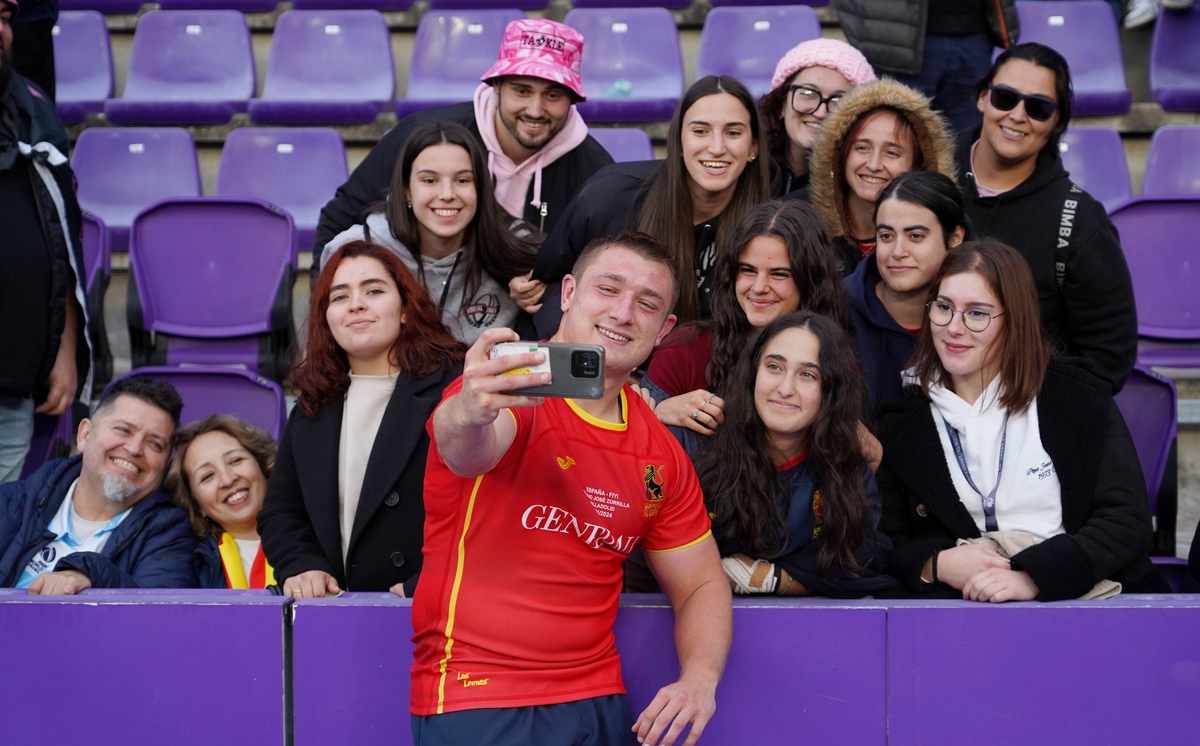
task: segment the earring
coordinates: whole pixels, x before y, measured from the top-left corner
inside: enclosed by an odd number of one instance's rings
[[[409,202],[407,204],[408,209],[412,210],[412,204],[413,203]]]

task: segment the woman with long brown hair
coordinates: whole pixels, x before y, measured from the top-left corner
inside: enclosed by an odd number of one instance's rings
[[[373,244],[355,240],[331,255],[314,286],[303,359],[292,369],[291,380],[300,393],[284,433],[258,526],[266,554],[286,595],[313,597],[346,590],[411,592],[421,567],[424,513],[422,487],[429,440],[424,424],[443,395],[443,389],[460,374],[465,346],[452,337],[441,322],[441,313],[394,252]]]
[[[441,309],[443,322],[456,338],[470,345],[488,328],[516,326],[523,314],[506,290],[511,279],[530,271],[542,236],[528,224],[509,215],[497,201],[487,167],[487,151],[465,127],[454,122],[430,121],[417,126],[406,140],[395,167],[388,198],[375,206],[363,221],[333,238],[322,251],[322,263],[341,246],[353,240],[371,240],[396,253]]]
[[[681,322],[709,317],[716,248],[725,243],[744,213],[769,198],[769,167],[758,107],[747,88],[731,76],[706,76],[693,83],[680,101],[668,130],[666,160],[614,164],[601,170],[580,190],[542,245],[532,273],[537,282],[514,281],[509,286],[523,308],[534,313],[538,332],[550,337],[562,316],[558,304],[558,281],[571,270],[574,261],[592,239],[635,228],[651,235],[670,249],[681,272],[696,280],[682,285],[674,311]]]
[[[906,375],[911,394],[881,408],[878,433],[885,452],[878,478],[883,499],[882,529],[892,537],[894,548],[890,569],[915,594],[994,602],[1102,597],[1121,591],[1166,593],[1166,583],[1148,557],[1152,531],[1144,480],[1129,432],[1107,383],[1093,374],[1087,360],[1054,359],[1040,323],[1038,294],[1031,271],[1019,252],[993,238],[964,243],[947,255],[930,290],[926,314]]]
[[[726,382],[727,401],[724,425],[692,456],[733,592],[850,597],[884,593],[896,587],[894,580],[882,573],[888,549],[888,539],[876,530],[879,517],[879,495],[860,442],[859,425],[866,413],[865,389],[849,334],[839,324],[810,310],[788,313],[766,324],[753,337]]]

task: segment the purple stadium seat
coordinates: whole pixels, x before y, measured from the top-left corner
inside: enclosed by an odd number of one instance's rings
[[[591,127],[589,132],[609,153],[616,162],[650,160],[654,158],[653,144],[649,136],[644,130],[634,127],[608,128]]]
[[[711,0],[710,5],[715,8],[717,7],[734,6],[764,6],[787,5],[802,5],[818,7],[825,6],[830,4],[830,0]]]
[[[1200,294],[1200,265],[1195,261],[1194,241],[1200,230],[1200,196],[1141,196],[1115,209],[1110,215],[1120,234],[1124,251],[1132,277],[1138,314],[1139,334],[1144,338],[1139,347],[1139,363],[1159,367],[1200,367],[1200,308],[1196,301]]]
[[[572,0],[571,7],[576,8],[589,8],[593,9],[602,8],[614,9],[637,8],[650,8],[685,9],[691,6],[693,0]]]
[[[565,22],[582,33],[586,40],[581,70],[588,101],[579,104],[578,109],[587,122],[646,122],[665,121],[671,118],[684,87],[683,66],[677,26],[672,13],[662,7],[607,9],[576,8],[567,14]]]
[[[279,384],[260,375],[241,370],[221,367],[146,367],[134,369],[122,379],[134,375],[143,375],[153,380],[169,382],[180,394],[184,404],[180,422],[186,424],[214,414],[229,414],[237,416],[266,431],[278,441],[286,421],[286,402],[284,393]]]
[[[92,10],[108,15],[119,14],[130,14],[137,13],[143,5],[143,0],[60,0],[59,5],[60,12],[65,11]]]
[[[1055,49],[1065,57],[1070,67],[1074,90],[1074,115],[1082,116],[1124,115],[1130,110],[1132,96],[1125,83],[1124,64],[1116,20],[1111,7],[1100,0],[1059,0],[1044,2],[1021,2],[1017,4],[1021,30],[1020,42],[1040,42]]]
[[[1156,99],[1165,111],[1179,111],[1200,112],[1200,14],[1200,7],[1194,6],[1186,10],[1180,11],[1163,10],[1159,14],[1152,41],[1149,64],[1150,85]]]
[[[195,146],[189,131],[177,128],[93,128],[81,131],[72,154],[71,164],[78,182],[77,195],[81,206],[101,218],[107,228],[111,252],[125,252],[128,246],[130,226],[135,215],[146,206],[166,197],[192,197],[201,195],[201,184]]]
[[[1120,134],[1111,128],[1099,127],[1069,127],[1060,140],[1059,148],[1064,165],[1075,183],[1084,189],[1104,205],[1108,211],[1132,197],[1131,183],[1126,157]]]
[[[89,113],[98,113],[104,110],[105,100],[113,96],[113,69],[108,31],[102,15],[94,10],[62,11],[53,29],[53,36],[56,88],[56,108],[64,124],[71,125],[81,123]]]
[[[756,99],[769,91],[776,64],[785,53],[799,43],[822,37],[820,23],[812,9],[806,6],[777,6],[773,7],[715,7],[705,18],[698,51],[696,78],[711,75],[731,75],[745,83]]]
[[[245,13],[254,12],[267,12],[274,11],[278,0],[156,0],[162,10],[233,10]]]
[[[1200,126],[1170,125],[1158,128],[1152,136],[1146,162],[1143,195],[1200,194]]]
[[[34,414],[34,430],[21,472],[20,479],[26,479],[41,466],[51,459],[69,456],[74,448],[76,441],[76,430],[73,410],[69,410],[58,417],[41,414]]]
[[[129,260],[131,278],[127,308],[133,365],[216,365],[242,367],[280,381],[287,374],[289,349],[294,337],[292,321],[292,290],[296,269],[296,252],[293,220],[284,210],[263,201],[249,198],[205,197],[189,199],[168,199],[151,206],[136,216],[131,233]]]
[[[396,115],[401,118],[418,111],[470,100],[480,83],[480,77],[494,63],[508,22],[527,17],[522,11],[511,8],[501,9],[466,10],[450,12],[428,12],[421,17],[413,44],[413,52],[405,95],[396,101]],[[585,44],[585,59],[590,48]]]
[[[312,246],[320,210],[348,176],[344,144],[336,130],[321,128],[237,128],[230,132],[225,141],[216,178],[215,196],[254,197],[265,200],[286,209],[292,216],[295,224],[298,250],[307,250]]]
[[[1132,436],[1145,477],[1152,515],[1157,515],[1157,500],[1172,444],[1177,434],[1177,396],[1175,383],[1142,364],[1134,368],[1120,393],[1116,394],[1116,400]]]
[[[1175,557],[1151,556],[1151,560],[1164,576],[1171,588],[1173,593],[1183,593],[1183,585],[1189,574],[1188,559]]]
[[[363,9],[376,10],[382,12],[398,12],[408,10],[412,4],[412,0],[293,0],[292,6],[297,10],[346,10]]]
[[[227,124],[235,113],[244,111],[255,90],[255,71],[249,32],[243,13],[234,10],[151,11],[140,18],[134,35],[123,97],[106,102],[105,115],[114,124],[178,125]]]
[[[431,10],[469,10],[492,9],[509,9],[518,7],[524,10],[545,10],[549,4],[549,0],[429,0],[429,6]]]
[[[375,10],[293,11],[284,12],[276,21],[262,96],[249,102],[248,110],[251,120],[258,124],[370,124],[394,98],[395,82],[389,29],[381,13]]]
[[[113,363],[111,351],[108,341],[104,316],[104,299],[111,277],[111,252],[107,229],[101,219],[89,212],[83,210],[83,224],[81,245],[83,255],[89,322],[95,347],[93,351],[93,380],[94,390],[98,390],[111,380]]]

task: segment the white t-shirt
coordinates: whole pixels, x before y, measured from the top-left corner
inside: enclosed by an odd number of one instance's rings
[[[84,520],[74,511],[73,500],[78,478],[70,486],[65,498],[48,526],[48,530],[57,537],[31,559],[16,584],[16,588],[27,588],[37,576],[45,572],[52,572],[61,558],[77,552],[99,552],[103,550],[113,531],[129,515],[129,508],[109,520],[101,522]]]
[[[347,558],[348,548],[363,482],[378,430],[399,376],[399,372],[385,376],[371,376],[350,374],[351,383],[346,393],[339,449],[339,510],[343,561]],[[381,444],[384,448],[390,444]]]
[[[239,553],[243,571],[246,577],[248,585],[250,581],[250,576],[261,542],[259,539],[235,539]]]

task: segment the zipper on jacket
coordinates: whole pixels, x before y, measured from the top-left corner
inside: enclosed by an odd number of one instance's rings
[[[546,218],[548,214],[548,202],[543,201],[540,206],[540,214],[539,231],[545,234],[545,230],[544,226]]]
[[[1000,0],[993,0],[993,4],[996,10],[997,16],[997,20],[1000,26],[1001,35],[1003,40],[1003,48],[1007,50],[1012,48],[1004,16],[1004,11]]]

